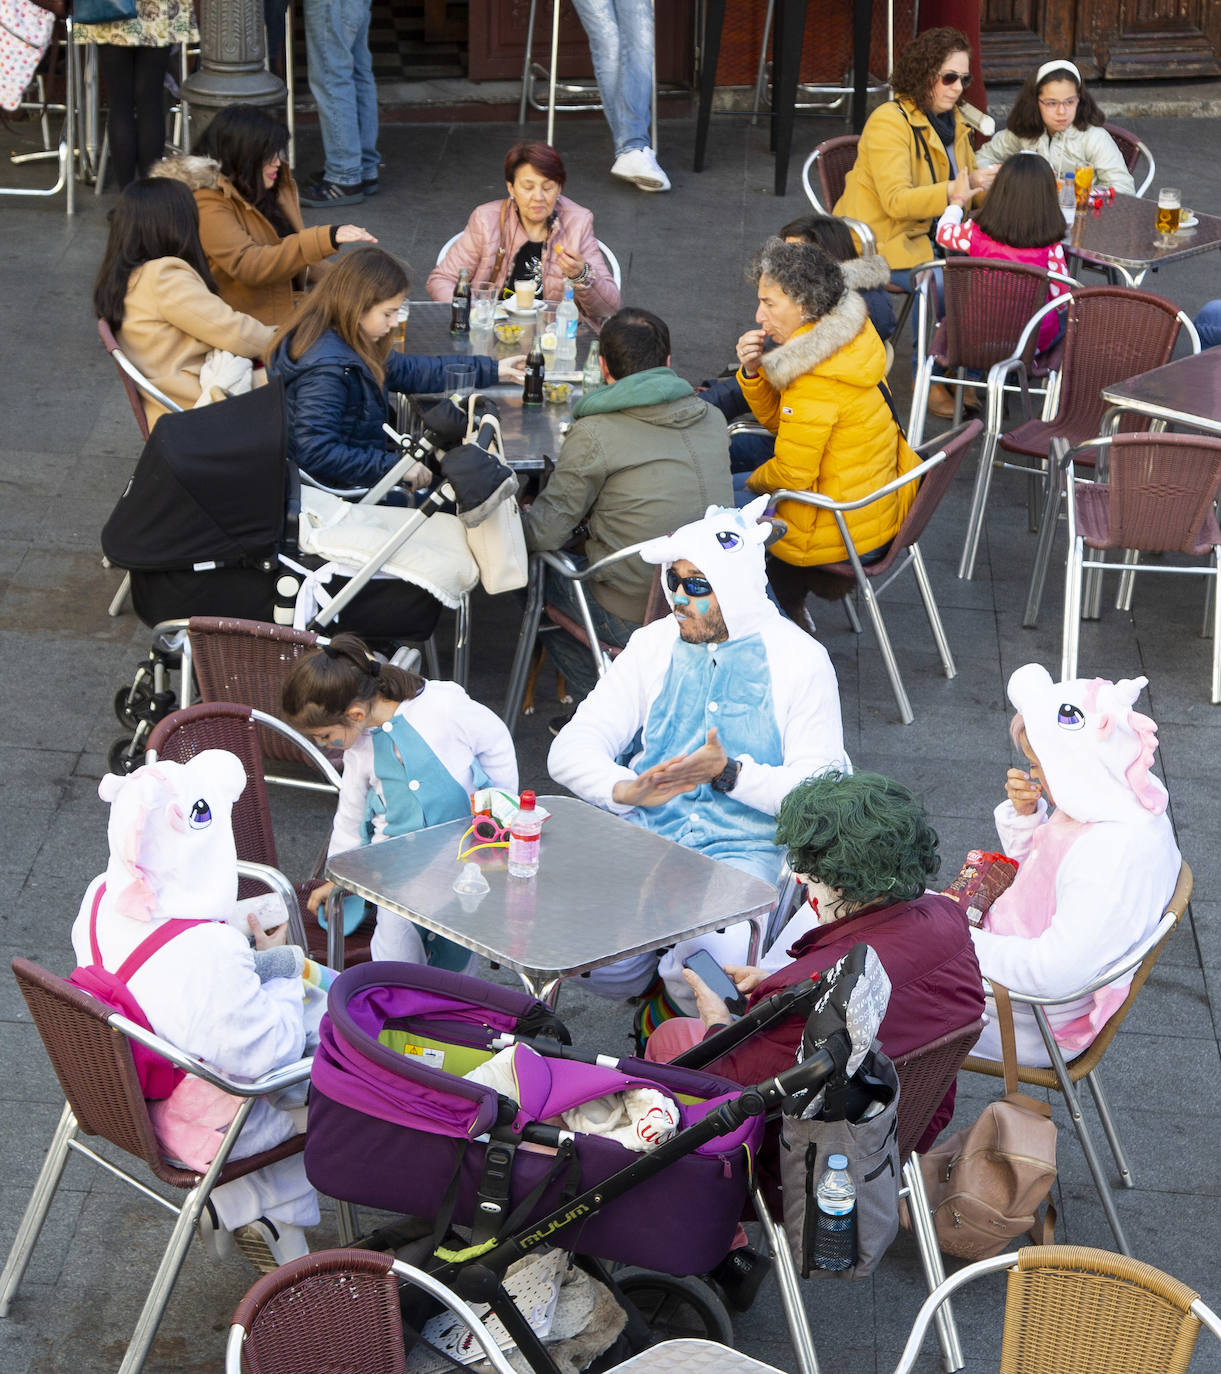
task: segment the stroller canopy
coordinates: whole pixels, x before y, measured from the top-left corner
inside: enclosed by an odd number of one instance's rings
[[[274,560],[284,531],[287,472],[283,380],[273,378],[267,385],[240,396],[194,410],[164,415],[156,424],[128,484],[101,533],[102,550],[115,566],[134,571],[190,571],[216,566],[256,566]]]

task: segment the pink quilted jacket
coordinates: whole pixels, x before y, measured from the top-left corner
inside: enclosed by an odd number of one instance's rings
[[[492,277],[500,242],[501,211],[507,202],[499,200],[476,206],[462,234],[428,276],[426,290],[431,299],[449,301],[463,266],[469,269],[472,284],[491,283],[502,287],[526,236],[511,202],[504,217],[504,255],[498,272]],[[574,299],[582,316],[596,329],[620,308],[620,295],[595,238],[592,212],[562,196],[557,200],[557,220],[544,245],[542,271],[545,298],[549,301],[562,301],[565,280],[555,257],[554,243],[562,243],[567,251],[589,262],[594,276],[586,286],[575,286]]]

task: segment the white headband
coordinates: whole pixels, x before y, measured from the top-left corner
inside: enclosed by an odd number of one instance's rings
[[[1053,60],[1045,63],[1039,67],[1036,73],[1036,86],[1051,72],[1062,70],[1072,74],[1080,88],[1083,83],[1078,69],[1070,60],[1064,59],[1062,60]]]

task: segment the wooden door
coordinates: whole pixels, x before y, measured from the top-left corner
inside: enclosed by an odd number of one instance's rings
[[[470,0],[469,76],[472,80],[521,78],[531,0]],[[656,52],[659,84],[693,85],[693,0],[658,0],[656,7]],[[579,19],[569,0],[561,0],[558,74],[565,77],[592,76],[593,70],[587,41]],[[533,59],[545,68],[549,64],[553,0],[536,0]]]

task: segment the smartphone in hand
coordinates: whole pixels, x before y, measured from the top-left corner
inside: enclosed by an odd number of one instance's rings
[[[692,970],[708,987],[711,991],[724,1000],[731,1013],[736,1019],[746,1011],[747,999],[739,990],[731,978],[707,950],[699,949],[683,960],[683,966]]]

